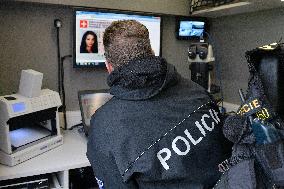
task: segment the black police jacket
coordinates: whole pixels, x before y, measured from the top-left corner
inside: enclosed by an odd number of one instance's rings
[[[108,83],[110,87],[110,93],[115,96],[92,116],[87,155],[101,188],[108,189],[126,189],[130,188],[149,189],[153,188],[188,189],[210,188],[215,184],[220,176],[218,169],[218,164],[226,159],[224,149],[224,140],[221,125],[221,118],[218,110],[205,90],[196,84],[179,76],[172,65],[166,63],[164,59],[155,56],[132,61],[128,64],[113,71],[108,78]]]

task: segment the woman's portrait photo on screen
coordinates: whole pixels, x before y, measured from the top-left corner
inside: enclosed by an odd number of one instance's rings
[[[98,53],[98,45],[97,36],[95,32],[91,31],[86,31],[83,36],[81,41],[80,52],[81,53]]]

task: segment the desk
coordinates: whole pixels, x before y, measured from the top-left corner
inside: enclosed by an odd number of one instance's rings
[[[63,131],[64,141],[63,145],[49,151],[40,155],[20,164],[13,167],[6,166],[0,164],[0,180],[4,180],[17,178],[30,176],[43,174],[48,173],[56,173],[60,184],[64,188],[68,188],[69,181],[69,177],[68,170],[72,169],[90,166],[90,164],[86,156],[87,146],[87,141],[85,135],[78,132],[76,128],[73,130]]]

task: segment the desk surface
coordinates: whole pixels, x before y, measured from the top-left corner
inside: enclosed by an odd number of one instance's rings
[[[40,155],[20,164],[13,167],[6,166],[0,164],[0,180],[4,180],[23,177],[42,174],[62,171],[72,169],[83,167],[90,166],[90,164],[86,156],[87,146],[87,141],[85,135],[78,133],[77,129],[70,131],[63,131],[64,140],[64,144],[58,147]]]

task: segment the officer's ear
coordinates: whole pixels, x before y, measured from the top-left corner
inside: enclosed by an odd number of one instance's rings
[[[111,63],[106,60],[105,63],[107,70],[109,74],[113,71],[113,65],[112,67]]]

